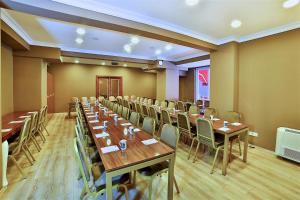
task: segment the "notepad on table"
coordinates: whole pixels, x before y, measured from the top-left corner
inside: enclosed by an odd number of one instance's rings
[[[9,128],[7,129],[2,129],[1,131],[2,133],[6,133],[12,130],[13,129]]]
[[[12,121],[8,123],[10,124],[14,124],[23,123],[25,121],[21,120],[23,121]]]
[[[221,120],[217,118],[214,118],[211,120],[216,121]]]
[[[158,142],[156,139],[152,138],[153,139],[150,139],[142,141],[143,144],[145,145],[149,145],[154,144]]]
[[[96,116],[93,115],[89,115],[91,116],[87,116],[87,118],[94,118]]]
[[[128,122],[129,123],[122,123],[121,126],[128,126],[132,124]]]
[[[94,113],[93,112],[90,112],[86,113],[86,115],[94,115]]]
[[[193,116],[198,116],[200,114],[190,114]]]
[[[124,119],[121,117],[117,119],[119,120],[119,121]]]
[[[138,128],[136,128],[132,131],[137,132],[142,131]]]
[[[240,126],[242,124],[238,122],[233,122],[235,123],[231,123],[231,125],[236,126]]]
[[[100,138],[109,136],[109,134],[105,132],[101,133],[94,135],[97,137],[95,138]]]
[[[109,114],[109,116],[117,116],[119,114]]]
[[[103,126],[94,126],[93,128],[94,130],[103,129],[105,127]]]
[[[90,121],[88,122],[90,123],[99,123],[99,120],[92,120]]]
[[[226,127],[221,127],[223,128],[219,128],[218,130],[226,132],[230,130],[230,129]]]
[[[112,146],[110,146],[101,148],[102,153],[104,154],[117,151],[119,150],[118,146],[114,145]]]
[[[32,116],[29,115],[25,115],[27,116],[19,116],[19,118],[27,118]]]

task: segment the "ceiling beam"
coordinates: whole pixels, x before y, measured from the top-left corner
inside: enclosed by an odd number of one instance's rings
[[[2,20],[1,21],[1,41],[5,44],[11,47],[12,49],[17,50],[28,50],[30,49],[30,45],[21,37],[9,26]]]
[[[30,46],[30,51],[14,51],[13,54],[15,56],[26,57],[37,58],[41,58],[47,61],[51,62],[56,61],[60,61],[61,51],[59,48],[49,47],[39,46],[35,46],[34,45]]]
[[[98,20],[71,14],[69,14],[58,11],[54,11],[46,9],[11,1],[5,0],[9,7],[15,10],[31,14],[63,21],[68,22],[86,25],[99,28],[120,32],[136,35],[159,40],[180,45],[197,49],[211,52],[217,50],[217,45],[192,37],[182,34],[164,29],[146,24],[133,21],[92,11],[89,12],[95,13],[100,17],[96,19]]]
[[[175,62],[172,62],[176,65],[179,65],[184,64],[196,62],[210,59],[210,55],[203,55],[205,56],[200,56],[192,58],[179,61]]]
[[[153,60],[149,60],[132,58],[123,57],[115,56],[102,55],[83,53],[66,51],[62,51],[61,54],[61,56],[79,58],[84,58],[91,59],[104,60],[115,61],[133,63],[144,64],[153,65],[154,63],[154,61]]]

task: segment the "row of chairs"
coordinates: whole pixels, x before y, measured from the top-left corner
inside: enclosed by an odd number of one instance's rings
[[[25,117],[24,123],[20,132],[19,136],[14,141],[9,144],[9,153],[8,158],[13,161],[13,162],[24,178],[26,178],[26,176],[17,161],[17,157],[22,151],[32,166],[35,159],[32,153],[29,148],[30,144],[33,143],[33,144],[39,153],[41,150],[41,146],[37,137],[39,137],[41,142],[43,143],[47,140],[43,133],[45,130],[48,135],[50,134],[46,128],[47,116],[47,106],[45,106],[41,108],[39,112],[33,112],[30,117],[26,118]]]
[[[95,198],[106,191],[105,184],[105,172],[100,158],[92,160],[90,152],[97,152],[94,144],[88,142],[90,137],[86,128],[87,125],[83,118],[78,105],[77,107],[77,119],[75,129],[76,138],[74,140],[74,148],[76,157],[79,165],[81,177],[84,183],[84,187],[81,194],[80,199],[83,199],[87,194]],[[105,99],[102,104],[107,107],[124,118],[129,120],[135,126],[139,127],[139,113],[135,112],[131,112],[129,116],[129,109]],[[148,178],[149,182],[149,199],[151,199],[152,189],[152,182],[155,177],[168,171],[168,163],[161,163],[156,166],[153,166],[138,170],[138,173]],[[179,138],[179,133],[177,128],[167,123],[162,129],[160,140],[176,150]],[[128,195],[127,184],[129,184],[129,174],[124,174],[114,178],[113,188],[122,187],[124,190],[126,199],[128,199]],[[155,129],[155,121],[149,117],[144,117],[141,129],[154,137]],[[175,182],[174,183],[179,194],[179,189],[175,177],[174,178]],[[134,184],[135,182],[136,172],[134,172]],[[92,186],[88,184],[92,182]]]

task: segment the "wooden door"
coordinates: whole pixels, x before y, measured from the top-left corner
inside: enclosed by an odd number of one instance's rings
[[[107,98],[110,96],[122,96],[123,94],[122,81],[122,77],[118,77],[102,76],[97,76],[96,79],[96,97],[103,96],[106,98]]]
[[[54,78],[52,74],[48,72],[47,75],[47,101],[48,109],[48,113],[54,113],[54,96],[55,98],[54,91]]]

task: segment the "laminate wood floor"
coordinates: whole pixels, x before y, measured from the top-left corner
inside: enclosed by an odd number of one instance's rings
[[[267,200],[300,200],[300,165],[277,157],[270,151],[257,147],[248,149],[248,163],[242,162],[240,158],[235,157],[228,167],[228,176],[221,175],[221,165],[222,157],[218,157],[218,165],[213,175],[209,173],[212,161],[213,155],[209,150],[201,151],[198,155],[198,159],[194,164],[191,160],[187,160],[187,153],[188,147],[181,142],[177,154],[175,169],[175,174],[180,190],[180,194],[177,194],[174,187],[174,199],[192,200],[203,199],[211,199],[216,200],[220,199]],[[56,113],[49,122],[47,128],[51,134],[47,138],[46,143],[42,144],[42,151],[38,153],[32,144],[30,148],[34,153],[36,160],[33,166],[29,164],[24,155],[21,155],[18,160],[26,173],[28,174],[26,179],[22,179],[15,166],[9,160],[8,167],[8,178],[9,184],[7,188],[2,190],[0,196],[0,200],[17,200],[34,199],[39,200],[46,199],[53,200],[68,199],[72,200],[79,199],[82,186],[82,181],[77,180],[79,171],[74,157],[72,140],[74,136],[75,119],[68,119],[66,113]],[[153,190],[152,199],[166,199],[167,195],[167,174],[155,178],[153,185]],[[143,177],[137,176],[137,188],[129,188],[130,199],[147,199],[147,181]],[[114,191],[114,198],[121,199],[125,199],[123,195],[117,191]],[[234,146],[234,155],[238,155],[237,146]],[[105,195],[98,198],[105,199]]]

